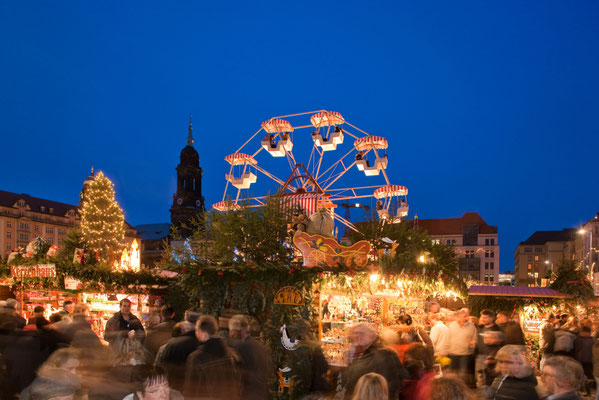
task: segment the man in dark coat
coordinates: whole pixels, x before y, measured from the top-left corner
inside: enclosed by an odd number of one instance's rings
[[[200,343],[196,337],[195,330],[195,326],[189,322],[186,321],[179,324],[182,333],[180,336],[171,338],[168,342],[161,347],[158,351],[154,365],[164,368],[167,372],[170,386],[178,391],[182,392],[184,387],[186,362],[189,355],[196,350]]]
[[[543,367],[541,376],[545,389],[548,390],[548,396],[544,399],[559,400],[582,400],[578,392],[585,381],[585,375],[581,364],[569,357],[556,355],[551,357],[546,360]]]
[[[135,338],[142,342],[145,337],[145,331],[141,322],[135,315],[131,313],[131,300],[125,298],[120,301],[120,311],[114,314],[115,315],[106,322],[105,335],[104,337],[106,341],[111,342],[115,340],[119,333],[123,331],[127,332],[132,330],[135,331]]]
[[[249,324],[247,318],[242,315],[234,315],[229,322],[229,334],[231,339],[230,344],[237,352],[240,356],[241,362],[240,368],[242,376],[242,398],[248,400],[269,399],[268,383],[273,368],[271,358],[265,346],[260,342],[252,337],[249,332]]]
[[[349,365],[344,373],[346,384],[346,396],[350,398],[359,378],[365,374],[373,372],[382,375],[387,380],[390,400],[398,399],[401,392],[403,381],[408,375],[397,354],[394,350],[382,346],[375,331],[366,324],[360,323],[352,327],[350,334],[352,342],[352,348],[349,354]]]
[[[153,357],[155,357],[160,347],[165,344],[168,340],[172,338],[172,332],[176,322],[173,318],[174,316],[174,309],[170,306],[164,305],[161,309],[161,322],[153,327],[154,328],[148,330],[146,338],[143,345],[151,352]]]
[[[475,351],[476,355],[475,364],[475,372],[476,384],[479,389],[485,386],[484,369],[491,364],[486,364],[495,352],[496,353],[502,346],[502,342],[494,340],[498,336],[492,335],[488,335],[487,332],[500,332],[501,328],[495,324],[495,313],[491,310],[485,309],[481,311],[479,322],[481,323],[478,330],[478,334]]]
[[[223,340],[216,336],[218,327],[216,320],[210,316],[201,316],[196,323],[196,336],[200,342],[198,349],[189,355],[187,362],[187,370],[184,391],[185,399],[211,399],[234,400],[240,398],[241,386],[241,378],[239,370],[239,357],[235,351],[225,344]]]
[[[498,312],[496,322],[503,331],[505,340],[504,341],[504,345],[516,345],[525,346],[525,340],[523,332],[519,323],[511,319],[509,315],[505,312]]]

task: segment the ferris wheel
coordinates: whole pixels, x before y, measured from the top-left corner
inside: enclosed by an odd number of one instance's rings
[[[325,207],[333,217],[351,229],[356,229],[353,224],[334,212],[337,203],[369,198],[375,198],[378,217],[396,223],[408,214],[407,187],[390,183],[387,171],[389,161],[387,156],[388,142],[386,138],[372,135],[345,120],[339,112],[322,110],[274,117],[262,123],[260,128],[235,152],[225,157],[225,161],[231,166],[225,175],[226,185],[221,201],[212,205],[217,211],[228,211],[242,206],[257,207],[264,206],[269,195],[255,196],[252,190],[256,183],[264,179],[272,184],[283,207],[290,209],[301,208],[308,216]],[[301,158],[293,152],[301,148],[305,154]]]

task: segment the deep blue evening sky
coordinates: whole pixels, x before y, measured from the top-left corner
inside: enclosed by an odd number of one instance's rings
[[[393,182],[408,186],[411,209],[421,218],[456,217],[475,210],[490,224],[499,226],[502,270],[513,268],[514,247],[535,231],[575,227],[599,211],[598,163],[599,127],[599,1],[472,1],[354,2],[224,2],[8,1],[0,3],[0,130],[1,134],[0,189],[76,204],[81,185],[92,165],[104,171],[114,182],[118,199],[130,223],[168,222],[179,154],[186,142],[188,114],[193,112],[196,143],[204,173],[204,193],[207,205],[219,200],[224,188],[225,155],[233,152],[270,116],[320,109],[337,110],[359,127],[389,139],[389,173]]]

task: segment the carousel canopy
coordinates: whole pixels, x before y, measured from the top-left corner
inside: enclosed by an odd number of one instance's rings
[[[546,287],[522,287],[514,286],[516,287],[506,286],[475,286],[470,287],[468,294],[471,296],[493,296],[516,297],[534,297],[557,298],[567,298],[571,296]]]

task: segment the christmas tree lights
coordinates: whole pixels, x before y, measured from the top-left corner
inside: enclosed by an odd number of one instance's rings
[[[114,198],[115,195],[112,182],[100,171],[85,190],[82,204],[80,209],[81,219],[81,230],[84,239],[91,250],[98,253],[100,260],[111,264],[115,260],[120,260],[124,237],[125,232],[123,212]]]

